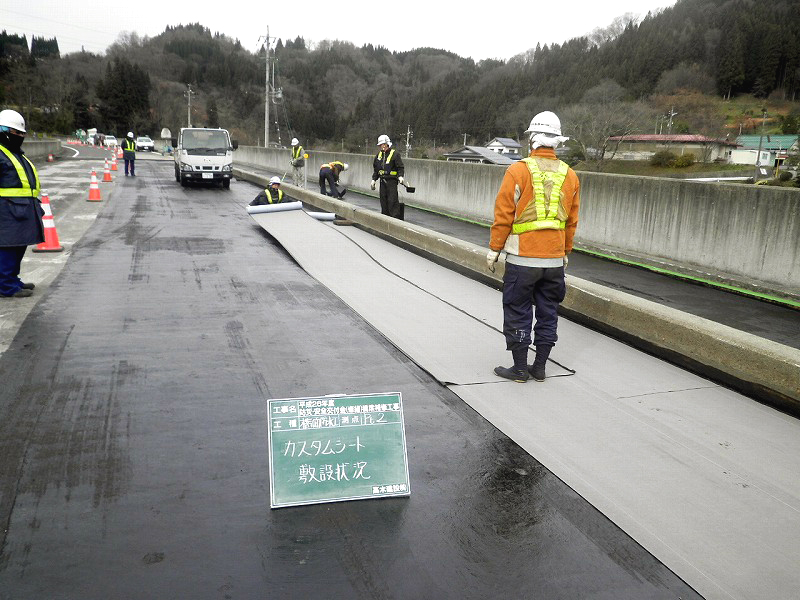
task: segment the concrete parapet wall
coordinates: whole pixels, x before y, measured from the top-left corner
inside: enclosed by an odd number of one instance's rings
[[[602,251],[695,276],[792,298],[800,298],[800,191],[792,189],[581,172],[581,217],[576,236],[576,247]],[[405,161],[407,178],[418,190],[413,196],[401,191],[401,199],[411,205],[484,223],[492,223],[494,199],[505,171],[502,166],[409,159]],[[372,156],[340,153],[311,152],[307,164],[309,185],[316,188],[319,165],[330,160],[339,160],[351,164],[340,180],[346,186],[366,191],[372,176]],[[235,154],[236,163],[255,165],[281,172],[289,171],[289,150],[242,147]]]
[[[729,327],[575,277],[567,276],[568,292],[561,309],[569,317],[620,338],[627,342],[719,381],[793,414],[800,414],[800,351]],[[319,209],[331,212],[399,245],[412,248],[420,253],[479,280],[500,286],[504,264],[500,262],[496,273],[489,273],[485,265],[486,248],[406,222],[386,217],[373,210],[366,209],[310,191],[288,186],[290,195]],[[235,176],[266,186],[269,179],[237,167]]]
[[[26,139],[22,147],[25,155],[32,159],[46,158],[48,154],[52,154],[56,157],[61,151],[61,140],[28,140]]]

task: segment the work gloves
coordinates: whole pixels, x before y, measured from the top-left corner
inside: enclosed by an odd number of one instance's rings
[[[566,255],[563,258],[563,264],[564,270],[566,270],[569,262],[568,255],[564,254]]]
[[[486,257],[487,267],[491,272],[495,272],[495,264],[498,260],[500,253],[499,251],[490,250]]]
[[[376,189],[376,185],[377,181],[376,180],[372,180],[370,186],[371,190],[375,190]]]
[[[401,176],[399,176],[398,179],[398,183],[401,185],[405,184],[404,183],[404,178]]]

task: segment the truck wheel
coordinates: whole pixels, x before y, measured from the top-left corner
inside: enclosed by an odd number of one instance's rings
[[[179,176],[179,179],[181,186],[186,187],[188,183],[186,178],[182,176]]]
[[[225,189],[230,189],[231,180],[229,179],[224,179],[222,182],[222,187]]]
[[[180,172],[177,166],[175,166],[174,170],[175,174],[175,178],[176,182],[180,182],[181,181]]]

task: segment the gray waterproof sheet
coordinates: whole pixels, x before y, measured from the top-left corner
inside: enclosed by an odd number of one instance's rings
[[[252,217],[279,241],[309,273],[333,291],[402,350],[556,474],[708,599],[793,598],[800,589],[800,422],[612,339],[562,319],[553,359],[577,371],[574,376],[550,377],[568,373],[549,363],[546,382],[517,384],[494,377],[492,367],[510,362],[501,336],[502,311],[498,292],[358,230],[317,222],[300,211]]]

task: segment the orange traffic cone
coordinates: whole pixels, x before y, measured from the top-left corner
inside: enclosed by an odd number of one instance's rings
[[[106,159],[104,169],[104,173],[102,181],[105,182],[112,182],[112,179],[111,174],[109,168],[109,163],[108,159]]]
[[[123,152],[121,147],[117,147],[117,151],[116,154],[117,158],[122,158],[123,156]]]
[[[47,157],[47,162],[54,162],[54,155],[51,153],[49,153]]]
[[[41,205],[45,213],[42,218],[44,229],[44,241],[33,248],[33,252],[55,252],[62,251],[63,247],[60,244],[47,192],[42,191]]]
[[[114,156],[111,163],[111,171],[118,171],[117,162],[116,156]]]
[[[89,194],[88,201],[101,201],[100,191],[95,170],[92,170],[91,174],[91,178],[89,190]]]

